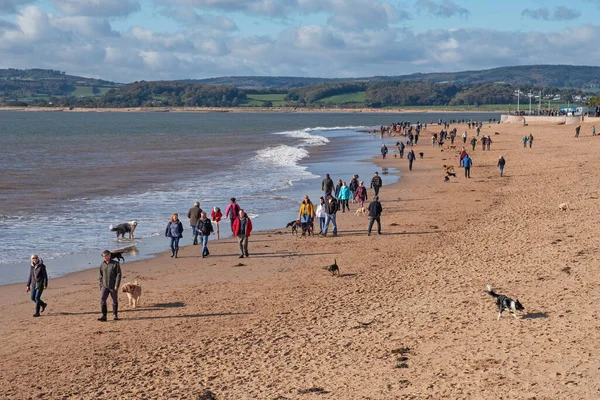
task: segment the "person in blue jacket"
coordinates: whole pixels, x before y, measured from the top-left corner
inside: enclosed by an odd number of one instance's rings
[[[179,245],[179,241],[183,236],[182,234],[184,229],[182,223],[179,219],[177,213],[173,213],[171,219],[166,228],[165,233],[165,237],[170,238],[170,245],[172,252],[171,258],[177,258],[178,251]]]
[[[470,178],[470,172],[472,164],[472,160],[469,156],[468,153],[462,160],[462,166],[464,167],[465,171],[465,176],[466,178]]]

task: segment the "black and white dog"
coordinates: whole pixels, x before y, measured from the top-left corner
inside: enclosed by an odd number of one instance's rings
[[[120,235],[123,239],[126,233],[130,234],[129,235],[129,239],[133,239],[134,237],[134,232],[136,228],[137,224],[137,221],[127,221],[129,222],[122,223],[115,226],[111,225],[110,224],[109,230],[115,232],[116,232],[117,238],[118,239]]]
[[[525,309],[518,299],[513,300],[508,297],[507,296],[495,293],[491,285],[487,285],[487,293],[496,299],[496,303],[499,312],[498,317],[498,321],[501,316],[503,311],[507,310],[517,319],[519,319],[518,314],[517,316],[516,311],[521,311]]]

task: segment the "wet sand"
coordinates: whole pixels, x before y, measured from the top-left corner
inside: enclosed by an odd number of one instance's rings
[[[573,125],[485,125],[481,134],[492,134],[492,151],[473,151],[472,179],[465,179],[460,168],[448,184],[443,182],[442,164],[458,165],[457,153],[432,148],[426,133],[414,152],[425,152],[409,173],[407,160],[390,157],[380,165],[400,167],[402,182],[381,188],[383,234],[366,237],[367,218],[350,213],[338,214],[339,237],[293,238],[287,230],[258,232],[250,237],[250,258],[237,258],[237,243],[230,239],[210,242],[211,256],[202,260],[199,246],[184,247],[176,261],[161,253],[156,259],[123,264],[124,283],[138,278],[144,289],[140,309],[128,309],[126,296],[120,292],[122,321],[100,323],[97,271],[89,270],[52,280],[43,297],[50,305],[41,318],[31,318],[34,308],[22,284],[0,287],[1,334],[0,398],[37,398],[194,398],[209,389],[219,399],[389,399],[393,398],[430,399],[520,399],[597,398],[600,387],[597,272],[600,253],[595,239],[596,221],[600,218],[599,137],[591,137],[591,124],[583,124],[580,138],[575,138]],[[519,299],[526,308],[523,319],[517,320],[506,314],[498,322],[494,300],[483,291],[489,282],[502,293]],[[342,276],[334,278],[323,268],[337,258]],[[523,149],[521,137],[532,132],[535,138],[532,149]],[[504,177],[500,178],[496,164],[501,153],[507,160]],[[570,202],[569,212],[557,209],[562,202]]]

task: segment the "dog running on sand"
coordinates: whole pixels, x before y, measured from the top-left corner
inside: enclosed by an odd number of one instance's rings
[[[364,216],[367,215],[366,210],[364,207],[358,207],[356,210],[355,215],[360,216],[360,215]]]
[[[518,299],[513,300],[505,295],[498,294],[494,292],[492,286],[488,284],[487,289],[488,294],[495,298],[499,313],[497,319],[500,319],[503,311],[509,311],[517,320],[519,317],[516,313],[517,311],[521,311],[525,309]]]
[[[139,300],[142,294],[142,287],[138,283],[136,279],[133,283],[129,283],[124,284],[121,288],[122,292],[126,293],[128,298],[128,305],[136,308],[139,304]]]
[[[334,258],[334,263],[331,265],[327,267],[326,267],[328,271],[332,272],[332,276],[335,276],[337,272],[338,277],[340,275],[339,268],[339,267],[337,264],[336,258],[335,260]]]

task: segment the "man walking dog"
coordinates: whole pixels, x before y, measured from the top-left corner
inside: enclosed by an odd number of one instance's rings
[[[99,270],[99,280],[101,295],[101,309],[102,315],[97,321],[107,321],[107,305],[106,303],[109,295],[111,295],[113,307],[113,319],[118,321],[118,291],[121,280],[121,270],[119,262],[111,259],[111,252],[105,249],[102,253],[103,260]]]

